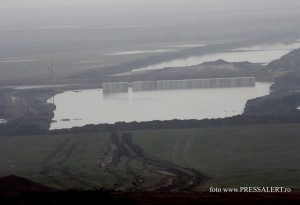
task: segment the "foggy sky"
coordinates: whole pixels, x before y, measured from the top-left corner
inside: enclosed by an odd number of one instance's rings
[[[53,6],[76,5],[82,5],[105,4],[118,4],[118,3],[122,4],[126,3],[133,4],[142,4],[146,3],[155,4],[159,5],[163,3],[183,5],[191,3],[194,5],[197,5],[205,7],[212,7],[231,8],[229,7],[237,8],[241,7],[243,8],[247,7],[254,8],[274,8],[289,7],[300,6],[300,0],[1,0],[0,8],[28,7],[46,7]]]
[[[19,57],[37,60],[27,62],[26,65],[20,63],[0,65],[1,73],[0,77],[5,79],[5,71],[8,77],[17,70],[24,71],[31,77],[32,73],[42,68],[49,64],[49,59],[53,60],[60,67],[82,69],[76,61],[90,61],[98,63],[101,58],[101,64],[108,65],[128,61],[126,55],[124,59],[102,55],[121,51],[151,49],[165,49],[164,45],[193,44],[199,42],[228,42],[247,39],[269,39],[290,38],[294,36],[300,37],[300,0],[294,0],[0,0],[0,58],[12,58]],[[42,69],[41,73],[35,75],[49,76]],[[92,62],[90,66],[95,66]]]
[[[108,3],[122,2],[126,1],[127,2],[138,1],[136,0],[1,0],[1,4],[0,7],[4,8],[25,7],[36,7],[51,6],[70,5],[88,5]],[[157,0],[153,0],[151,1],[155,1]]]

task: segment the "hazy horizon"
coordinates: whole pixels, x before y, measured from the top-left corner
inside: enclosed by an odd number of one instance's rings
[[[202,1],[196,0],[87,0],[89,1],[81,0],[42,0],[44,1],[36,0],[2,0],[1,3],[0,8],[5,8],[28,7],[37,7],[59,6],[66,5],[70,6],[75,5],[92,5],[96,4],[100,5],[107,4],[122,4],[126,3],[141,4],[157,4],[159,5],[167,3],[168,4],[179,4],[187,6],[189,5],[187,4],[200,5],[205,8],[211,7],[220,8],[246,8],[250,9],[255,8],[266,8],[264,9],[273,8],[289,8],[287,7],[293,8],[300,5],[300,1],[296,0],[242,0],[244,1],[238,0],[200,0]]]
[[[299,38],[300,34],[300,1],[292,0],[285,1],[281,0],[200,0],[92,0],[88,1],[78,0],[42,0],[2,0],[0,7],[0,55],[2,62],[0,62],[1,78],[6,79],[20,71],[25,71],[21,76],[48,76],[44,68],[48,66],[49,61],[54,61],[64,75],[91,68],[95,68],[124,63],[142,56],[110,56],[106,54],[142,50],[172,50],[176,45],[197,44],[204,44],[214,42],[224,42],[250,39],[291,38]]]

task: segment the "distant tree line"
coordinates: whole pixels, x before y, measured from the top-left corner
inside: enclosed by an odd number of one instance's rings
[[[119,122],[112,124],[86,125],[82,127],[75,127],[70,129],[66,129],[54,130],[50,131],[42,128],[40,125],[32,123],[24,124],[12,124],[0,125],[0,136],[11,136],[42,135],[47,134],[47,135],[84,133],[101,132],[129,131],[143,130],[162,129],[173,129],[196,128],[213,127],[230,126],[234,126],[254,124],[261,124],[284,123],[300,123],[300,111],[295,110],[294,112],[290,112],[278,114],[242,115],[232,117],[228,118],[216,119],[192,120],[171,120],[161,121],[157,120],[146,122]]]
[[[50,131],[49,134],[63,134],[97,132],[103,132],[126,131],[146,130],[159,129],[173,129],[196,128],[212,127],[229,126],[233,126],[253,124],[261,124],[284,123],[300,123],[300,111],[295,112],[282,114],[273,114],[251,115],[241,115],[228,118],[218,119],[191,120],[174,120],[160,121],[158,120],[146,122],[131,122],[127,123],[123,122],[118,122],[114,124],[87,125],[82,127],[76,127],[69,129],[63,129]]]
[[[43,134],[47,132],[47,131],[42,129],[40,125],[32,123],[31,124],[15,123],[7,123],[9,124],[0,125],[0,136],[9,136],[34,135]]]

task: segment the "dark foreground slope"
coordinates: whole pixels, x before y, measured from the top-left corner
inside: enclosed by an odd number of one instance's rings
[[[11,193],[30,192],[52,192],[56,190],[54,189],[38,183],[30,181],[30,180],[21,177],[13,176],[15,175],[11,175],[9,176],[0,178],[0,193]]]
[[[41,204],[45,205],[56,204],[125,204],[172,204],[176,205],[191,204],[260,204],[296,204],[300,202],[300,195],[298,192],[286,193],[220,193],[198,192],[116,192],[105,190],[83,191],[61,191],[53,189],[17,176],[0,177],[0,204],[19,205],[30,205]]]
[[[238,205],[243,204],[247,205],[258,204],[266,205],[271,204],[299,204],[300,200],[300,193],[294,193],[283,194],[245,193],[192,193],[180,192],[174,193],[162,192],[148,192],[144,193],[138,192],[114,192],[114,193],[98,191],[66,191],[64,192],[18,194],[12,200],[10,196],[3,196],[0,200],[1,204],[20,205],[41,205],[60,204],[64,205],[69,204],[89,204],[93,205],[104,204],[129,204],[144,205],[148,204],[165,205],[207,204],[236,204]]]

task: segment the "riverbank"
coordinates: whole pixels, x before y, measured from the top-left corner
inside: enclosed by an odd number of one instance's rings
[[[230,121],[234,121],[238,118],[248,121],[255,121],[255,116],[258,116],[257,121],[265,115],[267,119],[282,117],[282,119],[274,119],[269,121],[277,122],[286,121],[293,122],[297,122],[298,116],[294,119],[287,120],[289,114],[297,115],[297,109],[300,103],[299,91],[300,87],[299,83],[300,75],[298,70],[294,68],[291,70],[289,64],[280,69],[267,66],[263,67],[248,63],[230,63],[223,61],[216,61],[201,65],[196,67],[197,72],[202,73],[204,68],[207,67],[207,73],[212,69],[211,76],[228,74],[234,71],[236,76],[247,73],[256,76],[260,76],[261,81],[273,79],[275,82],[271,88],[272,91],[270,95],[263,97],[251,100],[247,102],[244,114],[241,116],[225,119],[224,122]],[[0,107],[1,105],[0,119],[4,119],[8,121],[5,125],[1,124],[1,130],[9,130],[3,133],[16,133],[16,132],[35,133],[48,132],[49,127],[52,119],[55,106],[47,103],[47,100],[56,94],[69,90],[77,90],[97,88],[98,89],[102,87],[102,82],[111,80],[111,78],[103,78],[103,81],[84,83],[79,84],[75,83],[67,85],[58,85],[55,87],[37,87],[34,89],[15,89],[1,88]],[[298,56],[298,50],[296,50],[278,60],[285,63],[288,56],[290,60]],[[143,77],[148,80],[153,79],[152,73],[149,73]],[[221,120],[209,120],[210,124],[218,124]],[[174,68],[178,71],[177,76],[181,73],[187,71]],[[171,72],[166,72],[168,77],[174,77]],[[152,128],[153,122],[147,123]],[[134,123],[128,123],[130,128]],[[120,78],[125,79],[128,77],[124,76]],[[192,66],[190,70],[196,69]],[[29,132],[27,130],[36,130]],[[25,128],[29,126],[30,129]]]

